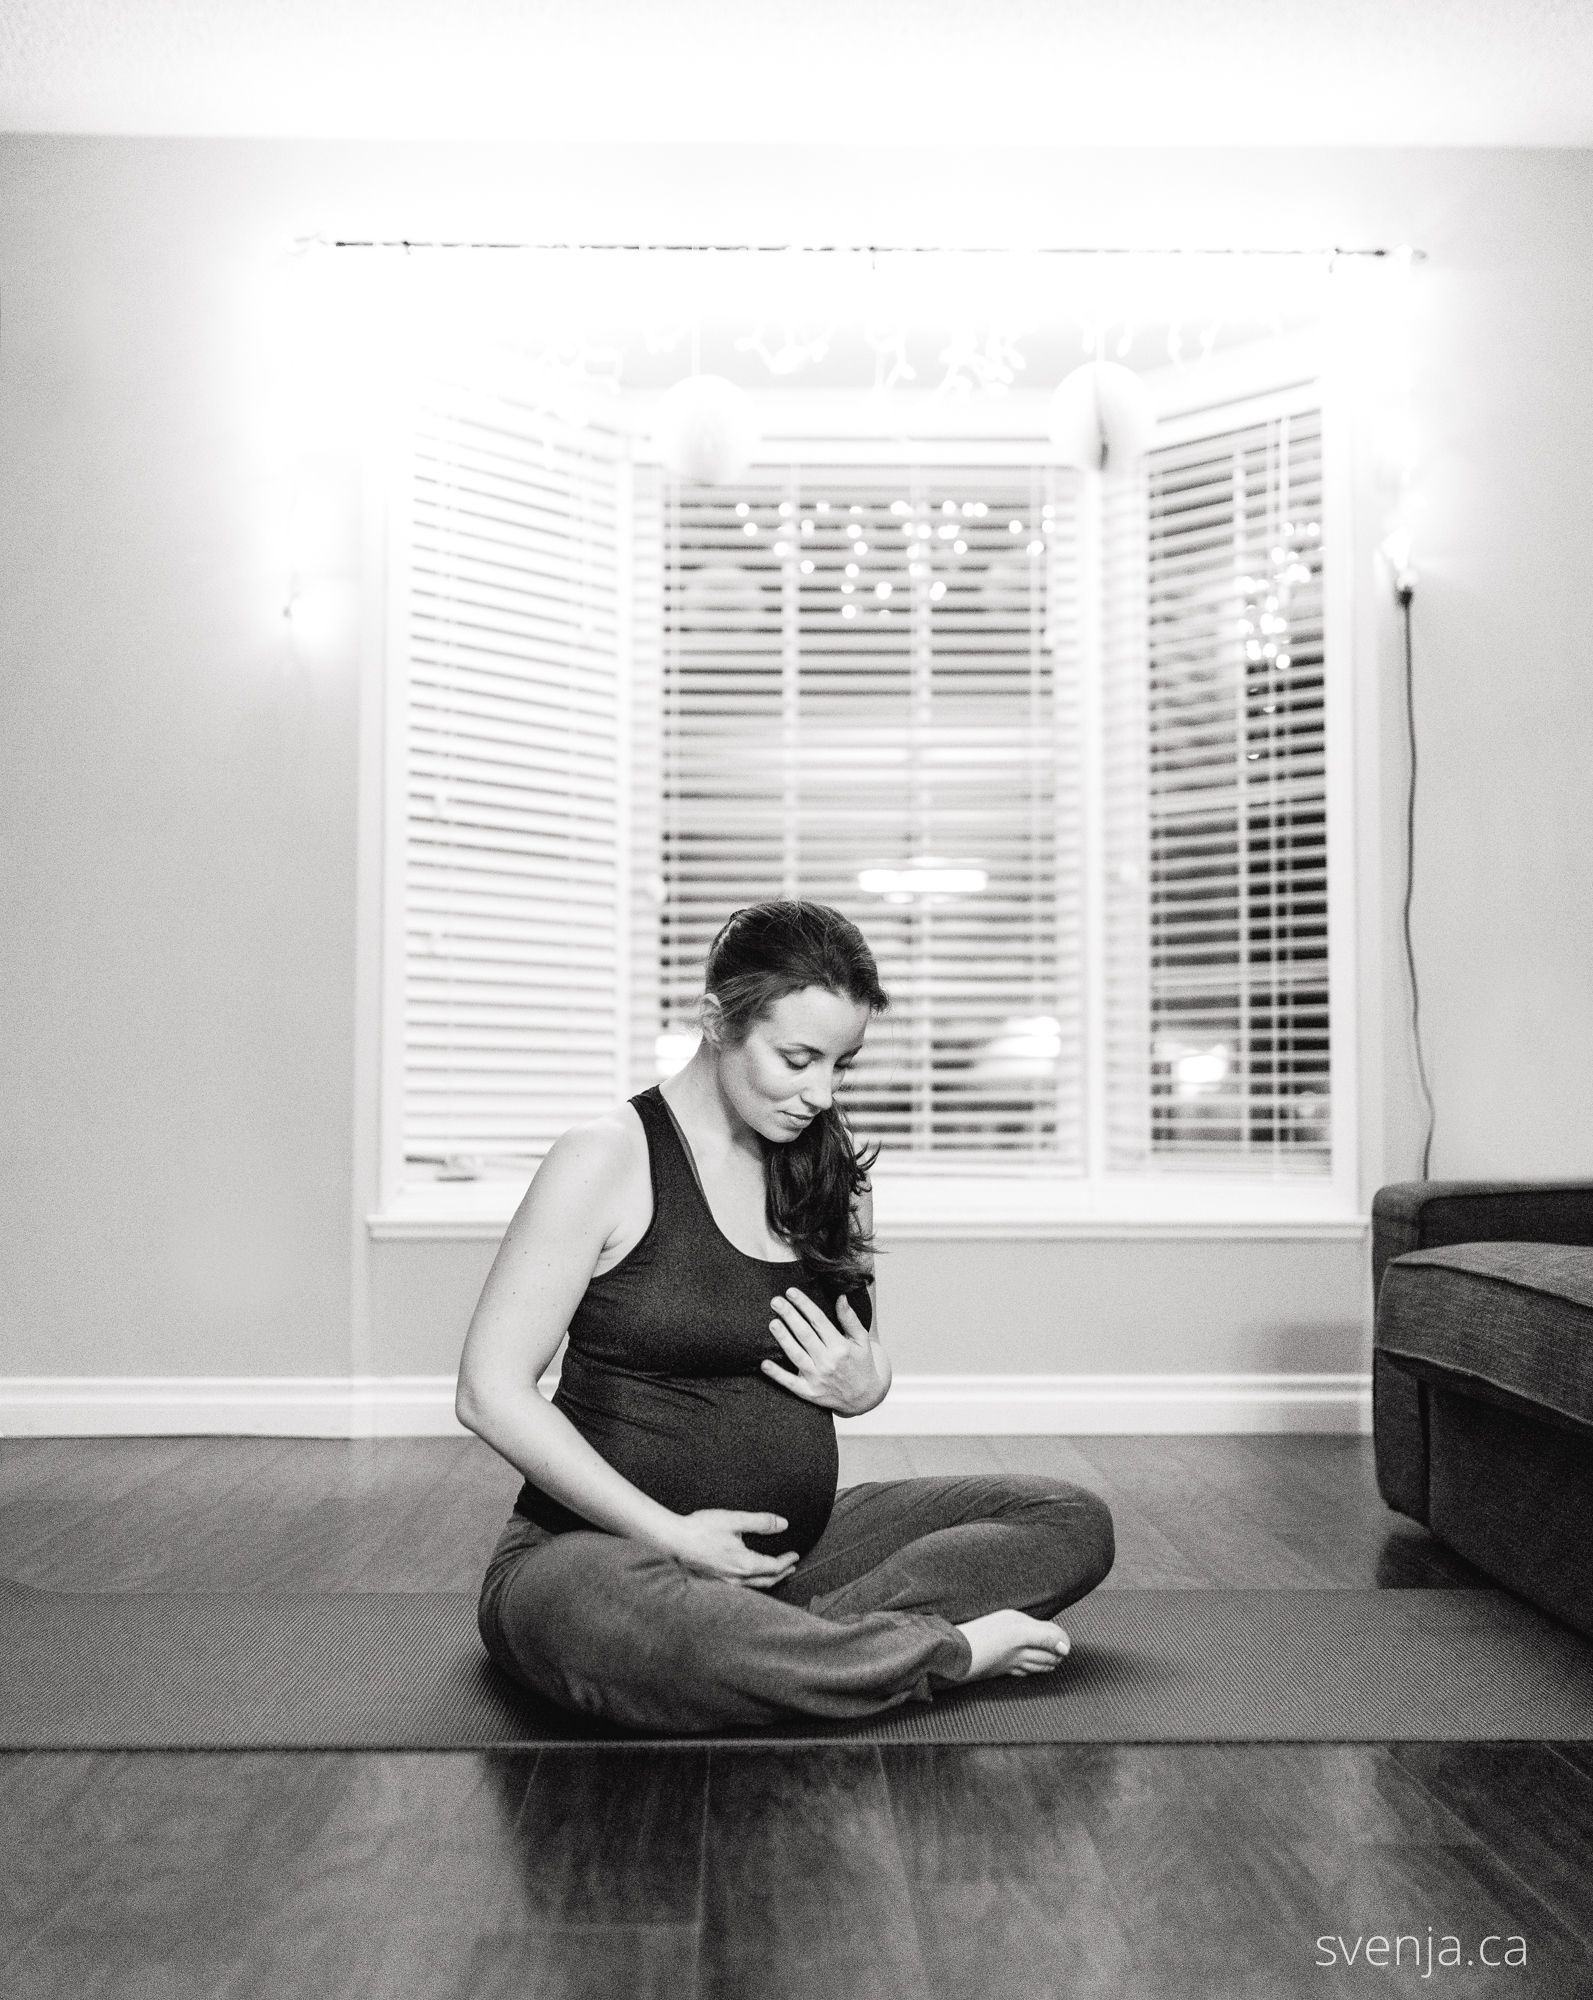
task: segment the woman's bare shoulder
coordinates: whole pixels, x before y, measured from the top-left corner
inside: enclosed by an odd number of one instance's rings
[[[609,1165],[622,1172],[634,1159],[639,1149],[645,1152],[645,1134],[639,1117],[629,1102],[620,1102],[603,1111],[574,1122],[558,1135],[546,1157],[551,1158],[556,1151],[563,1159],[575,1156]]]
[[[569,1159],[571,1171],[584,1174],[588,1210],[602,1227],[602,1241],[593,1275],[600,1275],[621,1258],[645,1230],[651,1211],[651,1180],[646,1133],[635,1107],[626,1100],[576,1123],[560,1135],[548,1157],[557,1152]]]
[[[645,1133],[640,1116],[630,1100],[619,1100],[603,1111],[578,1122],[569,1129],[573,1131],[598,1133],[632,1146],[636,1141],[645,1139]]]

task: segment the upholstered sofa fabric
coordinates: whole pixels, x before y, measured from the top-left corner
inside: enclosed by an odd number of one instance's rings
[[[1379,1189],[1373,1201],[1372,1276],[1377,1305],[1373,1360],[1373,1414],[1377,1484],[1388,1505],[1418,1521],[1482,1572],[1593,1637],[1593,1181],[1558,1183],[1405,1183]]]
[[[1408,1253],[1393,1260],[1385,1269],[1378,1310],[1377,1345],[1389,1359],[1417,1362],[1518,1398],[1593,1429],[1593,1248],[1507,1241],[1467,1243]]]
[[[1503,1241],[1593,1247],[1593,1180],[1550,1182],[1504,1181],[1430,1181],[1387,1184],[1376,1192],[1372,1206],[1372,1280],[1374,1296],[1380,1303],[1384,1276],[1392,1263],[1407,1254],[1460,1244]],[[1373,1395],[1376,1480],[1386,1504],[1418,1521],[1428,1523],[1430,1416],[1428,1385],[1419,1378],[1428,1365],[1384,1354],[1380,1328],[1373,1354]],[[1494,1399],[1506,1399],[1506,1391],[1489,1390]]]

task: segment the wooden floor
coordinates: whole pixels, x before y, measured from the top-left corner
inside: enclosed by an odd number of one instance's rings
[[[1593,1995],[1593,1745],[878,1746],[505,1754],[31,1753],[0,1757],[0,1994],[7,2000],[236,2000],[699,1996],[735,2000],[897,2000],[897,1996],[1237,2000],[1376,1994]],[[517,1482],[476,1440],[165,1440],[0,1441],[0,1573],[69,1589],[474,1589]],[[1336,1437],[848,1438],[842,1426],[842,1482],[979,1468],[1052,1471],[1088,1484],[1113,1506],[1119,1556],[1104,1587],[1451,1587],[1487,1581],[1385,1507],[1375,1491],[1369,1439]],[[1525,1966],[1475,1963],[1487,1936],[1525,1940]],[[1365,1962],[1366,1939],[1406,1937],[1400,1967]],[[1440,1962],[1450,1934],[1471,1966]]]

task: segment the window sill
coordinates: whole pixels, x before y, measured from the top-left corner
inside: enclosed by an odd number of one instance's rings
[[[1071,1179],[888,1175],[875,1171],[875,1235],[880,1244],[916,1240],[964,1241],[1034,1239],[1273,1239],[1360,1240],[1369,1228],[1369,1217],[1345,1204],[1331,1184],[1226,1177],[1221,1181],[1120,1180],[1094,1185]],[[524,1195],[526,1182],[502,1181],[415,1183],[400,1190],[382,1211],[366,1217],[371,1239],[499,1240]]]

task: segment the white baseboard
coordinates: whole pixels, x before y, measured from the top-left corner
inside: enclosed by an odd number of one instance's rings
[[[1371,1433],[1371,1377],[1362,1374],[898,1375],[884,1404],[860,1417],[837,1420],[841,1435]],[[290,1377],[21,1377],[0,1377],[0,1436],[247,1435],[322,1437],[458,1435],[452,1376]],[[551,1396],[558,1377],[548,1376],[541,1386]]]

